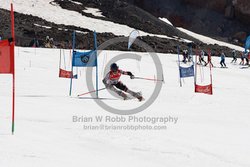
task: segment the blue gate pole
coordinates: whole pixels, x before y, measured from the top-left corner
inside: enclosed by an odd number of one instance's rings
[[[181,73],[180,62],[179,50],[179,46],[177,46],[178,58],[178,67],[179,65],[178,69],[179,67],[179,71],[180,83],[180,87],[182,87],[181,77]]]
[[[96,59],[96,98],[98,98],[98,88],[99,90],[98,85],[98,61],[97,48],[97,44],[96,31],[94,31],[94,45],[95,49],[94,47]]]
[[[72,58],[71,71],[72,75],[73,75],[73,66],[74,56],[75,42],[75,31],[73,31],[73,40],[72,44],[73,42],[72,49]],[[70,85],[70,89],[69,96],[71,96],[72,92],[72,82],[73,76],[72,77],[71,75]]]

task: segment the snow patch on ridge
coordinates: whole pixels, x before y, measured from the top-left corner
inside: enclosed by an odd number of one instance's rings
[[[34,25],[38,27],[42,27],[47,29],[51,29],[53,27],[39,25],[39,24],[34,23]]]
[[[210,44],[217,44],[221,46],[225,46],[229,48],[234,49],[239,51],[243,51],[245,49],[241,47],[236,45],[231,44],[217,40],[214,39],[206,36],[195,33],[180,27],[178,27],[179,30],[199,40],[203,42],[203,43]]]
[[[163,18],[159,17],[159,19],[163,21],[172,26],[174,25],[166,18]]]
[[[89,13],[95,16],[100,17],[106,17],[104,16],[103,16],[101,11],[99,9],[95,8],[90,8],[86,7],[86,9],[82,11],[85,13]]]

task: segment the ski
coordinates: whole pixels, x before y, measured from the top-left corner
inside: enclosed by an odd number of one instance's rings
[[[247,66],[241,66],[240,69],[245,69],[249,68],[248,64]]]

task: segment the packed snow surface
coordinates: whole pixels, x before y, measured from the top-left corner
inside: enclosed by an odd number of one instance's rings
[[[0,166],[9,167],[15,167],[74,166],[82,165],[90,167],[98,167],[102,166],[113,167],[119,166],[124,167],[162,167],[169,166],[178,167],[183,166],[202,167],[250,167],[250,143],[249,104],[248,100],[250,95],[249,82],[250,73],[249,69],[240,69],[237,64],[230,64],[231,59],[226,59],[229,69],[212,68],[214,95],[194,94],[193,78],[183,80],[183,88],[179,86],[177,62],[177,55],[157,54],[160,58],[165,80],[161,91],[155,102],[145,110],[133,116],[137,118],[171,118],[166,124],[158,122],[128,122],[128,116],[123,116],[127,120],[123,122],[117,120],[112,122],[108,121],[96,122],[73,122],[73,116],[93,117],[99,116],[116,118],[121,116],[109,113],[96,104],[91,96],[87,95],[77,99],[76,95],[87,92],[85,77],[85,68],[75,69],[79,76],[78,80],[73,80],[73,92],[72,97],[68,97],[70,80],[58,77],[60,51],[56,49],[45,49],[16,47],[16,111],[15,134],[11,136],[11,86],[12,80],[10,75],[0,75]],[[110,59],[121,54],[136,54],[142,57],[140,63],[133,60],[122,60],[117,63],[121,69],[131,71],[137,76],[153,78],[156,74],[154,65],[150,56],[146,53],[103,51],[99,56],[99,86],[103,87],[101,80],[104,75],[104,67]],[[132,90],[142,92],[146,100],[152,93],[155,83],[151,81],[131,79],[125,75],[120,79]],[[146,102],[139,102],[135,100],[123,101],[112,96],[104,90],[99,92],[100,100],[114,107],[121,109],[133,108]],[[141,126],[156,126],[162,130],[90,130],[83,127],[88,125],[99,126],[124,126],[128,125]],[[70,50],[62,50],[60,54],[65,55],[65,62],[61,60],[61,67],[68,69],[70,65]],[[197,71],[203,75],[204,81],[208,76],[208,67],[202,67]],[[219,59],[213,58],[214,65],[219,67]],[[201,76],[197,79],[202,84]]]

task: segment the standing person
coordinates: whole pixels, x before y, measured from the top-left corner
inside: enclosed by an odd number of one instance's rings
[[[200,65],[203,65],[203,63],[204,63],[205,66],[207,64],[206,61],[204,60],[205,52],[203,50],[201,50],[200,54],[199,54],[199,63]],[[202,63],[202,62],[204,62]]]
[[[204,65],[207,66],[207,64],[211,64],[212,67],[214,67],[213,62],[212,64],[212,59],[211,54],[208,54],[207,59],[207,63]]]
[[[223,51],[221,54],[221,58],[220,65],[221,63],[221,68],[226,68],[225,59],[226,56],[225,55]]]
[[[236,63],[237,59],[236,51],[235,48],[232,52],[233,60],[232,59],[231,63]]]
[[[51,48],[50,43],[50,37],[48,36],[47,35],[45,41],[44,46],[47,48]]]
[[[249,65],[249,63],[248,52],[246,50],[245,55],[246,56],[244,56],[246,60],[246,64],[244,65]]]
[[[141,94],[142,93],[137,93],[128,89],[126,85],[125,85],[120,81],[119,80],[121,75],[129,75],[131,79],[134,79],[134,75],[132,73],[128,71],[124,71],[120,70],[116,63],[112,63],[110,67],[110,71],[108,72],[103,80],[103,82],[106,88],[116,93],[120,96],[123,97],[124,100],[128,99],[127,95],[126,93],[128,93],[139,100],[140,101],[144,100]],[[127,92],[125,93],[123,92]]]
[[[248,52],[248,61],[250,58],[250,52]],[[248,64],[249,66],[249,63]]]
[[[51,48],[55,48],[54,42],[53,38],[50,38],[49,40],[50,46]]]
[[[192,56],[192,52],[190,51],[188,51],[188,62],[192,62],[192,58],[193,60]]]
[[[241,61],[239,65],[244,65],[244,54],[245,56],[244,52],[245,51],[241,52]]]
[[[39,47],[39,41],[35,38],[33,38],[30,42],[29,47]]]
[[[183,50],[183,61],[182,62],[186,63],[188,58],[188,51],[187,50]]]
[[[192,62],[193,60],[192,49],[194,44],[192,43],[188,43],[188,45],[187,45],[189,49],[188,50],[188,62]]]

